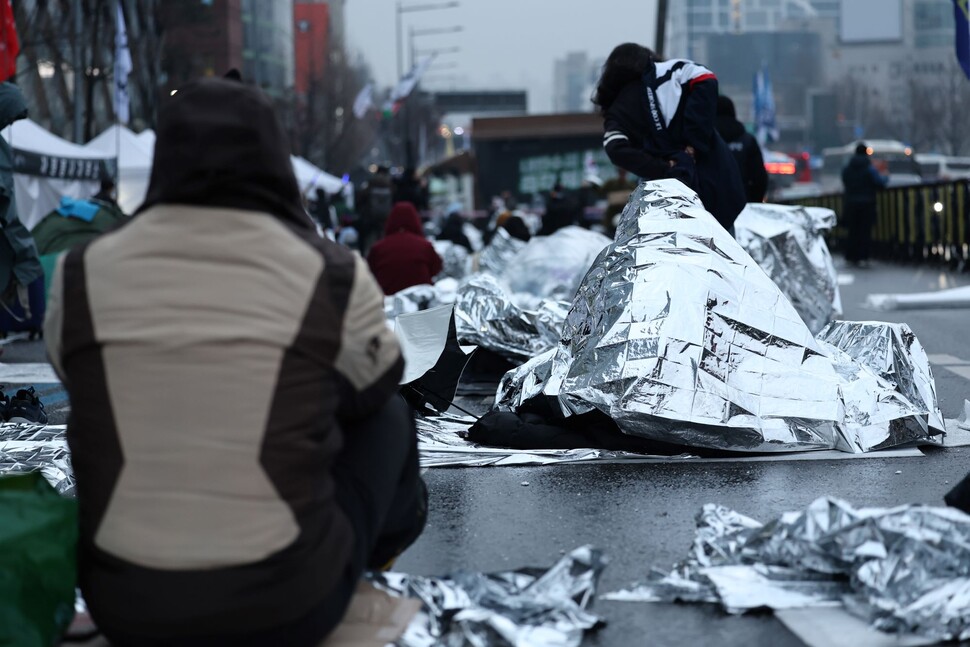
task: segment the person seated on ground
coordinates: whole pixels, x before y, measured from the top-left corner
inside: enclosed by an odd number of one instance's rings
[[[525,221],[519,215],[510,214],[501,222],[501,227],[507,231],[512,238],[527,242],[531,239],[531,233]]]
[[[575,199],[567,194],[563,186],[557,182],[551,191],[546,206],[546,211],[542,218],[542,225],[539,232],[539,236],[548,236],[565,227],[577,224],[580,219],[581,209]]]
[[[363,570],[385,566],[420,534],[426,514],[426,491],[420,479],[413,416],[397,394],[403,364],[397,341],[384,322],[382,293],[360,256],[318,236],[302,207],[284,132],[267,97],[258,89],[229,80],[210,78],[186,84],[160,105],[152,178],[145,202],[130,223],[65,254],[56,268],[45,329],[49,355],[70,396],[72,409],[67,431],[79,500],[79,585],[94,619],[111,645],[320,645],[341,619]]]
[[[91,199],[101,204],[112,209],[119,214],[124,215],[116,200],[116,183],[110,178],[101,179],[99,191]]]
[[[440,233],[437,237],[438,240],[450,241],[456,245],[462,246],[470,253],[474,252],[471,242],[463,230],[464,228],[465,220],[459,211],[451,211],[447,217]]]
[[[420,217],[414,205],[409,202],[398,202],[393,207],[387,220],[384,237],[373,246],[368,254],[367,259],[370,268],[386,295],[390,295],[412,286],[432,283],[432,278],[442,271],[442,260],[428,240],[424,237]]]
[[[356,251],[359,251],[359,233],[354,225],[355,219],[352,214],[346,213],[341,218],[341,226],[337,234],[337,242],[342,245]]]

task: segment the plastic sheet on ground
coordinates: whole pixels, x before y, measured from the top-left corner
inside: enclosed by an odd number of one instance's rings
[[[459,341],[463,344],[473,344],[512,358],[526,360],[559,344],[560,334],[568,307],[567,303],[541,299],[534,310],[524,310],[514,303],[510,294],[493,275],[480,273],[469,278],[460,285],[455,306],[455,319]]]
[[[393,595],[418,598],[424,606],[395,645],[399,647],[431,647],[439,645],[514,645],[518,647],[579,647],[585,633],[603,622],[587,609],[594,598],[598,580],[607,563],[605,556],[597,549],[586,546],[574,550],[548,569],[527,569],[489,574],[461,572],[444,577],[427,577],[391,572],[370,574],[369,579],[374,586]]]
[[[66,496],[74,496],[75,482],[63,425],[41,425],[0,423],[0,474],[28,472],[38,470],[57,492]]]
[[[835,213],[828,209],[770,204],[749,203],[735,222],[736,239],[788,298],[812,333],[816,334],[843,313],[836,269],[824,239],[824,233],[835,225]]]
[[[462,434],[475,422],[475,418],[446,414],[431,418],[419,416],[416,420],[420,465],[425,468],[438,467],[530,466],[574,463],[643,461],[648,459],[661,460],[680,460],[694,458],[687,454],[665,457],[589,448],[520,450],[476,445],[464,439]]]
[[[575,226],[568,226],[548,236],[533,237],[511,260],[501,277],[518,299],[523,294],[544,298],[571,302],[584,276],[602,249],[612,241],[601,234]]]
[[[902,294],[874,294],[867,296],[866,307],[884,311],[893,310],[964,308],[970,307],[970,286],[949,289],[930,292]]]
[[[954,509],[911,505],[888,509],[855,509],[842,501],[822,497],[800,512],[788,512],[764,525],[732,510],[712,504],[705,505],[698,519],[698,528],[689,556],[669,573],[653,572],[646,581],[627,591],[605,594],[602,599],[625,601],[712,601],[734,614],[761,607],[776,609],[840,605],[884,632],[915,633],[939,640],[970,639],[970,516]]]
[[[505,376],[496,403],[514,408],[539,392],[557,401],[564,417],[599,410],[613,419],[624,433],[684,446],[748,452],[783,452],[826,449],[861,452],[913,443],[938,443],[943,430],[934,396],[911,401],[908,396],[936,394],[929,372],[911,371],[912,384],[888,381],[872,370],[864,356],[870,350],[865,342],[836,348],[815,339],[793,306],[771,279],[701,205],[696,195],[676,180],[645,182],[635,191],[619,222],[615,242],[602,251],[581,285],[565,323],[555,352]],[[893,347],[893,354],[908,355],[915,345]],[[841,331],[870,325],[846,323]],[[896,342],[899,335],[883,336]]]

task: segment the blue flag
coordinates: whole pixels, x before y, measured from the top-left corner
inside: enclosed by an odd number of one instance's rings
[[[754,102],[754,116],[756,135],[759,142],[763,147],[768,141],[778,141],[779,135],[776,119],[776,108],[770,76],[767,69],[764,67],[755,74],[753,86]]]
[[[954,7],[956,31],[956,55],[966,76],[970,79],[970,6],[970,0],[954,0]]]

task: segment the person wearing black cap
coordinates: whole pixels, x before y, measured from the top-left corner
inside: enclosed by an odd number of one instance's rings
[[[843,218],[847,228],[847,236],[845,254],[846,261],[855,266],[867,264],[869,260],[872,230],[876,220],[877,191],[887,185],[889,179],[880,174],[870,160],[868,147],[863,141],[856,145],[855,153],[842,171],[842,179],[844,187],[843,206]]]
[[[397,340],[385,324],[382,292],[360,256],[319,236],[303,208],[283,130],[267,97],[259,90],[230,79],[206,79],[184,85],[161,105],[151,180],[145,203],[128,223],[62,256],[53,280],[45,332],[50,357],[72,400],[68,434],[80,508],[78,582],[94,620],[113,645],[318,645],[339,622],[364,569],[384,567],[421,533],[427,509],[426,492],[420,479],[413,416],[397,394],[403,363]]]
[[[748,202],[763,202],[766,196],[768,183],[768,176],[760,146],[754,136],[749,133],[737,118],[733,101],[724,95],[719,95],[717,102],[716,128],[737,161]]]

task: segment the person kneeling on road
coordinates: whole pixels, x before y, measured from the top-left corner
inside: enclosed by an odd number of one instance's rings
[[[80,514],[79,584],[95,621],[113,645],[317,645],[339,623],[364,569],[384,567],[421,534],[428,505],[419,473],[413,415],[397,394],[403,364],[397,341],[385,324],[380,288],[358,255],[318,236],[302,208],[283,131],[264,93],[233,80],[205,79],[182,87],[161,107],[151,183],[145,203],[127,224],[69,252],[60,262],[53,281],[46,330],[50,358],[70,394],[72,410],[67,432],[76,479]]]

